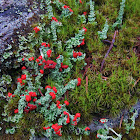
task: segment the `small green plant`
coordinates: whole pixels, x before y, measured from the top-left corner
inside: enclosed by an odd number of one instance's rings
[[[109,127],[105,124],[104,125],[105,129],[99,129],[97,133],[96,137],[101,139],[102,140],[112,139],[113,140],[121,140],[122,136],[121,134],[117,134],[113,129]],[[116,138],[112,136],[108,136],[110,130],[112,132],[117,136]]]
[[[76,85],[80,86],[81,82],[80,78],[73,80],[69,81],[65,86],[59,84],[64,82],[63,78],[58,79],[58,78],[54,76],[56,71],[58,73],[59,73],[59,69],[67,69],[68,67],[69,66],[65,65],[62,64],[63,60],[61,55],[58,59],[57,57],[57,63],[51,60],[44,60],[50,57],[48,52],[47,55],[45,53],[43,54],[44,58],[41,55],[34,63],[34,57],[30,57],[29,59],[24,59],[24,60],[32,72],[30,73],[26,70],[26,66],[22,67],[23,73],[20,78],[17,79],[18,84],[13,96],[12,92],[7,94],[10,100],[8,102],[7,108],[5,105],[5,112],[2,116],[8,116],[8,118],[5,118],[4,121],[11,122],[19,123],[22,118],[24,117],[25,113],[34,112],[39,112],[44,116],[47,123],[42,129],[47,130],[42,133],[44,135],[51,138],[55,136],[55,133],[61,136],[62,135],[60,130],[59,130],[62,126],[63,125],[67,125],[68,123],[72,123],[69,127],[71,126],[74,131],[75,127],[73,126],[77,125],[78,120],[79,122],[80,113],[78,113],[74,116],[69,114],[67,108],[66,110],[66,105],[70,104],[66,100],[64,103],[66,104],[60,104],[59,100],[61,97],[67,90],[74,89]],[[55,83],[56,87],[51,88],[51,86],[47,86],[44,88],[48,91],[42,92],[44,91],[41,85],[41,76],[42,78],[44,73],[45,75],[45,70],[46,68],[51,69],[53,69],[52,73],[54,73],[52,79]],[[17,126],[13,126],[12,129],[6,129],[6,133],[8,133],[12,134],[15,132],[15,128],[16,128],[20,129],[18,125]],[[9,114],[12,110],[15,114],[14,116],[9,115]],[[43,51],[49,51],[47,50],[49,49],[44,47]],[[37,75],[35,77],[35,81],[33,81],[33,75]],[[18,97],[18,101],[14,100],[12,100],[12,98],[16,99],[16,97]],[[38,65],[38,63],[45,63],[42,65]],[[80,133],[84,133],[83,128]],[[45,128],[49,127],[49,131]],[[61,74],[60,77],[64,77]],[[18,107],[17,109],[17,105],[18,103]],[[60,73],[62,72],[61,70]],[[7,111],[6,108],[8,109]],[[9,109],[11,110],[10,112]],[[58,72],[57,71],[58,68]]]
[[[132,121],[132,124],[128,123],[128,120],[126,118],[124,121],[126,128],[125,126],[126,132],[126,134],[129,134],[129,132],[131,129],[135,129],[134,124],[135,126],[135,120],[138,114],[138,111],[136,109],[134,114],[133,112],[133,116],[129,119]]]
[[[103,32],[98,31],[99,38],[102,39],[106,39],[107,37],[107,33],[109,26],[107,23],[107,19],[104,26],[104,27],[102,31]]]
[[[11,84],[12,80],[10,75],[3,74],[0,80],[0,97],[2,97],[7,98],[4,96],[4,92],[5,94],[7,91],[8,85]]]
[[[45,131],[41,134],[50,138],[61,136],[62,130],[60,130],[61,127],[70,123],[72,124],[68,127],[78,134],[89,134],[85,128],[79,128],[79,133],[75,131],[75,127],[80,119],[80,113],[76,113],[75,116],[70,114],[66,108],[66,105],[70,105],[68,101],[64,101],[61,105],[59,100],[67,90],[74,89],[76,85],[79,86],[81,85],[81,78],[75,79],[76,80],[71,80],[64,86],[63,86],[66,75],[71,69],[73,66],[72,62],[80,61],[84,59],[85,55],[80,52],[76,52],[71,48],[65,50],[68,52],[67,58],[65,60],[69,65],[64,65],[63,62],[64,60],[62,54],[58,56],[55,61],[49,59],[53,53],[52,49],[50,49],[50,44],[46,44],[46,43],[42,41],[40,51],[41,55],[35,60],[34,56],[29,53],[28,58],[24,56],[21,60],[26,64],[21,68],[23,73],[20,78],[17,78],[17,88],[12,95],[9,91],[8,96],[8,103],[5,107],[4,113],[1,115],[5,116],[4,121],[11,122],[15,123],[15,125],[5,131],[7,133],[13,134],[16,130],[21,129],[19,124],[26,114],[30,112],[36,113],[37,112],[41,113],[45,119],[46,123],[44,127],[42,127]],[[53,87],[49,86],[45,86],[45,91],[42,86],[42,79],[44,74],[50,73],[51,81],[55,81]],[[57,35],[52,31],[56,30],[55,25],[57,25],[58,20],[54,17],[52,17],[53,21],[51,21],[51,32],[53,37],[52,40],[55,41],[57,40]],[[43,28],[38,26],[34,28],[36,34],[43,34]],[[79,42],[74,44],[72,41],[76,38],[72,38],[72,40],[69,40],[69,45],[67,41],[65,46],[75,45],[79,45]],[[80,35],[77,34],[76,37],[81,36],[76,40],[78,41],[84,32],[85,32],[86,28],[85,28],[80,31]],[[35,133],[35,129],[31,134],[33,138]],[[18,97],[18,101],[11,99]],[[32,130],[32,126],[30,126],[30,130]]]
[[[96,20],[95,16],[94,3],[95,5],[94,0],[92,3],[92,0],[90,0],[89,4],[90,6],[90,12],[88,16],[88,21],[89,23],[93,23],[93,21],[96,25],[97,23],[96,21],[95,23],[95,18]]]
[[[122,0],[121,4],[120,2],[120,7],[119,14],[117,18],[117,20],[112,26],[113,28],[118,27],[119,28],[121,26],[123,17],[125,4],[125,0]]]

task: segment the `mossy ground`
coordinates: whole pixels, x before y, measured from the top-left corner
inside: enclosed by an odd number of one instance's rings
[[[64,26],[60,27],[61,32],[57,33],[58,39],[62,41],[62,44],[77,33],[82,27],[86,27],[87,31],[85,37],[85,45],[75,49],[75,51],[80,51],[87,54],[85,60],[88,65],[82,71],[80,68],[82,64],[80,63],[74,63],[75,66],[72,71],[71,74],[66,77],[66,83],[71,79],[78,77],[83,78],[81,86],[76,88],[75,90],[68,91],[67,96],[65,94],[65,98],[71,103],[67,108],[72,114],[79,112],[81,113],[81,120],[80,124],[89,124],[95,116],[100,118],[105,116],[114,117],[124,109],[130,109],[132,105],[136,103],[140,96],[140,89],[139,91],[140,84],[139,82],[135,84],[136,80],[140,77],[139,68],[140,70],[139,60],[133,48],[137,42],[136,38],[140,36],[140,25],[139,21],[140,13],[139,4],[140,6],[140,1],[134,0],[127,0],[126,3],[124,13],[123,24],[119,30],[114,43],[117,47],[113,47],[108,56],[105,60],[104,66],[102,71],[100,73],[101,63],[106,53],[110,46],[105,44],[98,38],[97,32],[102,30],[106,19],[108,19],[108,23],[111,27],[116,20],[118,13],[121,0],[116,1],[112,0],[100,0],[102,1],[95,0],[95,14],[97,25],[93,24],[84,24],[80,22],[77,24],[78,19],[77,18],[78,14],[81,14],[86,11],[87,12],[86,19],[89,12],[89,7],[86,7],[87,0],[82,0],[83,4],[74,5],[74,0],[59,0],[69,6],[74,12],[70,18],[60,20]],[[25,137],[29,133],[28,129],[37,125],[36,120],[32,119],[30,114],[27,116],[23,117],[19,124],[21,126],[25,126],[20,129],[13,136],[7,135],[2,136],[2,138],[11,139],[18,139],[24,136],[25,140],[29,138],[29,136]],[[136,139],[136,140],[140,137],[138,133],[139,127],[138,119],[136,122],[136,126],[135,130],[130,131],[129,135],[124,134],[123,139]],[[38,128],[36,128],[38,133],[41,129],[43,124],[43,118],[39,114],[35,113],[31,116],[39,118]],[[62,50],[58,50],[54,45],[53,48],[55,52],[53,57],[59,54],[66,55],[64,52],[65,48],[62,48]],[[115,30],[110,28],[107,34],[109,42],[113,39],[113,37]],[[54,15],[59,21],[60,11],[54,5]],[[16,102],[10,101],[8,110],[15,109],[17,105]],[[44,82],[49,85],[53,85],[53,82],[50,77],[47,77],[47,80],[43,78]],[[87,137],[83,138],[87,140],[97,138],[95,133]],[[46,28],[50,22],[46,16],[41,22],[42,23],[46,22]],[[116,127],[116,131],[123,133],[124,129],[123,126],[119,131]],[[38,44],[35,49],[36,54],[38,54]],[[32,120],[34,125],[29,123],[28,119]],[[47,42],[47,36],[42,39]],[[53,44],[50,39],[48,44],[52,45]],[[72,135],[73,139],[77,139],[77,137]],[[3,107],[3,102],[1,102],[1,107]],[[38,24],[34,24],[33,27],[34,27]],[[37,35],[35,39],[39,38]],[[14,91],[14,87],[12,90]],[[19,134],[23,133],[23,135]]]

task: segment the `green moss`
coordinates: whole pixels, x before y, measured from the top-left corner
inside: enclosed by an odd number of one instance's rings
[[[18,108],[18,102],[20,98],[19,96],[14,96],[16,97],[13,97],[9,100],[7,105],[8,105],[6,109],[6,110],[9,114],[9,116],[13,116],[14,114],[14,110]]]
[[[140,95],[137,95],[132,87],[133,87],[135,81],[133,77],[132,76],[131,71],[126,70],[119,66],[114,69],[116,70],[111,70],[109,76],[106,81],[102,79],[102,75],[97,71],[91,70],[93,69],[88,69],[87,75],[88,79],[88,91],[86,91],[86,85],[85,80],[83,80],[82,85],[82,86],[77,89],[72,91],[70,94],[70,101],[74,104],[70,104],[69,109],[73,112],[71,113],[82,112],[84,118],[90,118],[91,115],[92,117],[97,114],[101,117],[107,115],[112,116],[116,116],[122,110],[125,108],[129,108],[132,106],[131,105],[135,104]],[[129,91],[131,92],[132,97],[130,96]],[[77,102],[77,104],[76,105],[73,103]],[[105,68],[107,69],[106,71],[109,69]],[[108,73],[109,72],[105,73],[108,74]]]
[[[43,129],[44,126],[45,128],[46,123],[42,115],[38,113],[34,113],[30,112],[30,113],[25,114],[22,118],[17,125],[19,128],[18,127],[16,134],[14,135],[18,135],[16,136],[27,138],[25,139],[29,138],[30,134],[30,129],[35,129],[36,134],[40,136],[42,136],[41,133]]]

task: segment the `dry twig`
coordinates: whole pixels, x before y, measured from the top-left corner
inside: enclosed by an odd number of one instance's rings
[[[38,89],[38,90],[42,97],[43,96],[44,96],[42,93],[40,89]]]
[[[139,77],[132,87],[132,88],[139,82],[140,78],[140,77]]]
[[[120,125],[119,128],[121,128],[121,125],[123,120],[124,114],[123,114],[120,121]]]
[[[88,77],[86,75],[86,93],[88,93]]]
[[[115,31],[113,38],[113,39],[109,48],[101,64],[100,72],[101,72],[104,65],[105,59],[106,58],[113,47],[113,45],[115,41],[116,35],[118,31]]]

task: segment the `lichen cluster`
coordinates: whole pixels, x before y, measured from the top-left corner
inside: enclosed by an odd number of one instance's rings
[[[68,139],[68,137],[88,139],[91,139],[92,135],[86,137],[86,134],[90,134],[87,127],[85,131],[85,125],[89,124],[95,116],[99,118],[106,116],[111,117],[116,117],[122,110],[131,108],[139,99],[139,88],[140,84],[138,79],[140,75],[139,70],[140,69],[139,60],[136,54],[133,50],[133,47],[136,42],[136,38],[140,29],[138,20],[139,14],[139,8],[135,5],[136,1],[130,0],[126,1],[124,0],[114,1],[110,0],[94,1],[81,0],[83,1],[56,0],[52,1],[48,0],[41,0],[39,7],[46,10],[45,14],[40,15],[40,23],[36,23],[31,26],[35,30],[25,36],[19,36],[19,43],[14,49],[14,46],[8,45],[8,47],[3,55],[2,63],[6,66],[7,70],[1,69],[0,94],[1,98],[0,103],[0,111],[1,115],[0,118],[1,138],[20,139],[31,139],[35,136],[44,136],[52,138],[57,138],[56,134],[61,135],[61,133],[57,129],[60,125],[64,125],[61,129],[63,133],[62,137]],[[102,70],[100,70],[102,61],[108,50],[115,31],[117,32],[113,48],[105,59],[105,62]],[[16,58],[13,62],[8,63],[11,55]],[[63,102],[67,100],[70,103],[67,107]],[[81,113],[81,117],[74,116],[77,112]],[[77,120],[74,125],[71,125],[75,117]],[[36,92],[29,98],[29,92]],[[78,128],[75,127],[77,122],[79,121]],[[127,131],[131,134],[131,130],[127,128]],[[66,121],[69,122],[69,118],[71,123],[67,125]],[[126,131],[122,130],[124,136]],[[107,42],[109,44],[104,44],[103,42]],[[32,107],[35,109],[28,109]],[[57,91],[53,88],[56,87]],[[58,116],[61,114],[61,118]],[[8,92],[13,94],[8,94]]]

